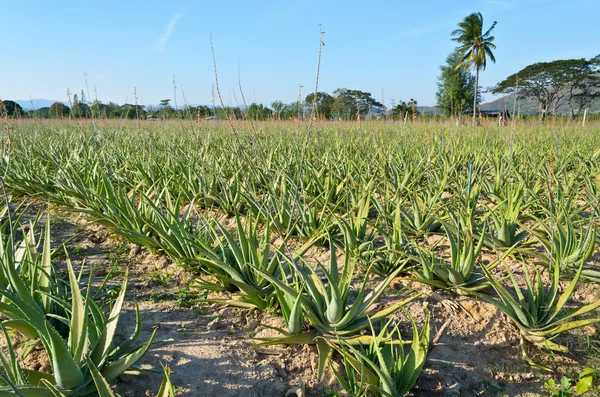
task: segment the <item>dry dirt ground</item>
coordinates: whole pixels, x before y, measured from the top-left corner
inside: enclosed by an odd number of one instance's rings
[[[190,291],[189,284],[194,277],[161,255],[154,255],[127,243],[78,214],[54,209],[52,216],[52,233],[55,247],[66,242],[70,259],[79,266],[84,261],[98,280],[111,268],[121,269],[111,276],[110,284],[117,287],[122,281],[125,267],[129,268],[128,301],[119,325],[119,332],[124,338],[131,333],[135,323],[134,302],[138,302],[143,322],[142,342],[156,329],[156,342],[140,364],[146,368],[161,369],[161,365],[169,365],[173,372],[172,379],[181,396],[280,396],[293,395],[318,396],[341,395],[330,372],[321,383],[316,378],[317,353],[313,346],[278,346],[261,349],[253,348],[253,337],[271,334],[262,324],[284,326],[279,318],[254,310],[243,310],[199,301],[201,296]],[[397,291],[388,293],[382,304],[392,302],[408,289],[420,291],[423,295],[406,308],[421,327],[425,318],[425,306],[431,311],[432,339],[443,329],[436,344],[432,346],[422,376],[413,392],[413,396],[546,396],[542,390],[543,378],[548,375],[529,366],[521,357],[518,334],[505,317],[492,305],[466,297],[460,297],[405,283],[396,283]],[[139,375],[121,375],[115,390],[124,397],[154,396],[161,381],[161,372],[144,371]],[[567,372],[572,376],[590,358],[583,353],[590,350],[583,337],[570,336],[561,342],[571,344],[572,354],[551,359],[551,364],[557,371],[555,378]],[[597,298],[599,290],[590,284],[584,284],[575,297],[583,301]],[[313,248],[312,258],[328,259],[328,253],[321,248]],[[406,331],[411,332],[404,313],[399,312],[395,315],[402,321]],[[596,333],[592,326],[582,331],[589,335]]]

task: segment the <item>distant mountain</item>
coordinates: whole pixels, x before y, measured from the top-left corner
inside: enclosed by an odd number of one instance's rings
[[[481,105],[481,110],[501,110],[506,108],[512,113],[514,106],[514,101],[515,95],[509,95],[497,99],[491,102]],[[517,113],[525,115],[534,115],[539,114],[538,102],[531,98],[517,99]],[[570,115],[570,108],[565,98],[560,103],[556,113],[559,115]],[[596,113],[600,112],[600,99],[592,102],[588,107],[591,113]]]
[[[28,110],[39,109],[45,107],[50,107],[53,103],[57,102],[61,102],[65,104],[67,104],[67,103],[63,101],[43,99],[34,99],[30,100],[16,100],[15,102],[19,104],[23,109],[27,111]]]
[[[515,95],[511,94],[481,105],[480,108],[483,110],[502,110],[506,109],[512,113],[515,108]],[[517,113],[524,115],[534,115],[539,114],[539,109],[537,101],[531,98],[521,98],[517,100],[516,105]],[[568,104],[564,103],[558,109],[557,113],[561,115],[569,114],[569,109]]]
[[[417,111],[422,114],[434,115],[439,114],[440,114],[440,109],[436,106],[417,106]]]
[[[513,111],[515,94],[511,95],[508,95],[480,105],[480,110],[502,110],[507,109],[511,114]],[[524,115],[535,115],[539,114],[538,102],[531,98],[517,99],[517,113]],[[421,106],[417,108],[419,112],[430,115],[439,114],[441,110],[436,106]],[[557,115],[570,115],[570,109],[566,100],[563,100],[557,110]],[[600,113],[600,98],[590,104],[588,107],[591,113]]]

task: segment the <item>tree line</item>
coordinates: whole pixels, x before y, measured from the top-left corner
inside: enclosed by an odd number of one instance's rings
[[[151,105],[147,106],[128,104],[119,105],[113,102],[103,103],[97,100],[88,103],[82,91],[81,96],[74,95],[72,105],[68,106],[61,102],[56,102],[50,106],[25,112],[20,105],[12,101],[4,101],[9,117],[61,118],[138,119],[205,119],[209,118],[226,119],[278,120],[301,119],[338,119],[354,120],[370,117],[389,117],[396,118],[416,114],[416,101],[412,98],[408,103],[401,101],[388,112],[385,106],[374,98],[371,93],[353,89],[339,88],[331,94],[324,92],[309,93],[304,99],[286,104],[280,101],[275,101],[268,105],[253,103],[246,107],[237,106],[221,107],[202,105],[185,105],[181,107],[171,106],[171,99],[164,99],[156,106]]]
[[[127,104],[119,105],[113,102],[105,104],[99,101],[95,101],[91,104],[74,101],[71,107],[61,102],[55,102],[49,107],[43,107],[25,111],[22,106],[15,102],[10,100],[0,101],[0,117],[7,115],[11,118],[53,118],[57,119],[72,118],[124,118],[128,119],[143,118],[147,117],[147,111],[140,105]]]

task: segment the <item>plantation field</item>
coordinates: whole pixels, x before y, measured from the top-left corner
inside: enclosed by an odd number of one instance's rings
[[[497,127],[493,121],[474,128],[447,123],[329,122],[270,122],[30,121],[5,121],[0,169],[5,202],[0,213],[0,314],[3,375],[0,395],[47,396],[286,396],[382,395],[447,396],[537,396],[566,395],[598,395],[600,382],[599,288],[600,276],[600,126],[553,123]]]

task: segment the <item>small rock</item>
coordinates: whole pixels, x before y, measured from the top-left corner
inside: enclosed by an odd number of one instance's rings
[[[220,325],[219,320],[219,318],[215,318],[215,319],[208,323],[206,327],[209,331],[210,330],[218,329]]]
[[[141,246],[140,246],[136,244],[131,247],[129,254],[130,257],[134,257],[138,255],[141,251]]]
[[[286,392],[285,396],[287,397],[291,396],[304,397],[304,392],[302,388],[298,387],[293,387]]]
[[[447,391],[444,394],[445,397],[460,397],[460,392],[462,385],[458,382],[448,387]]]
[[[247,326],[247,327],[249,331],[254,331],[257,327],[257,321],[252,319],[248,321]]]
[[[218,314],[221,316],[226,317],[231,313],[231,309],[229,307],[225,307],[218,311]]]
[[[270,365],[266,365],[262,367],[260,371],[262,376],[266,378],[271,378],[275,377],[278,373],[274,366]]]

